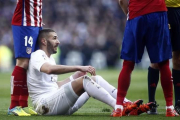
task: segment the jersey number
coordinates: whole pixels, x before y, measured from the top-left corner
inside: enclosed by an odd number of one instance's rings
[[[27,46],[27,44],[30,44],[32,48],[33,42],[33,38],[30,36],[28,40],[28,36],[25,36],[24,40],[25,38],[25,46]]]

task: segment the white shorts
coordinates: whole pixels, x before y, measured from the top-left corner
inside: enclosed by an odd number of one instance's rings
[[[52,94],[48,95],[49,96],[45,96],[40,100],[39,101],[35,106],[35,110],[40,114],[49,115],[64,115],[68,112],[69,108],[71,108],[77,100],[79,96],[75,93],[72,87],[71,82],[68,83],[62,86],[56,91],[52,91]]]

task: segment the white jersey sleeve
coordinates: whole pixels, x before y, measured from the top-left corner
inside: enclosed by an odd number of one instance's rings
[[[48,60],[47,56],[44,51],[40,50],[37,51],[31,54],[31,60],[33,64],[31,64],[32,66],[40,72],[40,69],[43,64],[47,62],[48,62]]]

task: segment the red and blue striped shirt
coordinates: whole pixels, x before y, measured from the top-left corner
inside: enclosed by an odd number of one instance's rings
[[[23,26],[31,26],[42,27],[42,0],[17,0],[17,4],[16,7],[12,20],[12,25]]]

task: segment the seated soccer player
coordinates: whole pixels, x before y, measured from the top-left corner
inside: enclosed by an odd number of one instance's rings
[[[116,101],[117,93],[117,89],[111,85],[100,76],[96,75],[94,67],[90,66],[76,66],[56,65],[55,61],[51,55],[57,52],[57,48],[60,43],[57,35],[55,31],[51,29],[44,29],[39,32],[38,42],[40,49],[32,53],[29,64],[27,75],[27,80],[29,95],[31,99],[35,109],[38,114],[45,115],[71,115],[76,111],[88,100],[90,96],[109,105],[114,109]],[[132,103],[129,100],[125,99],[124,102],[129,102],[131,103],[124,111],[125,115],[130,113],[134,109],[140,106],[143,100],[137,100],[136,102]],[[67,79],[61,81],[57,81],[57,75],[66,73],[71,72],[76,72]],[[88,77],[85,73],[90,73],[93,77]]]

